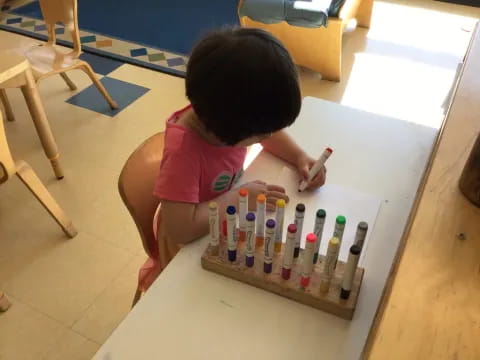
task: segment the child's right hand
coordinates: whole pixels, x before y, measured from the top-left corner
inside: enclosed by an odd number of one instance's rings
[[[249,211],[256,211],[256,199],[259,194],[264,194],[267,199],[266,207],[269,212],[275,210],[275,204],[278,199],[282,199],[288,203],[289,199],[285,192],[285,190],[283,187],[276,185],[268,184],[260,180],[256,180],[242,185],[241,188],[244,188],[248,190],[249,196],[248,205],[249,203]]]

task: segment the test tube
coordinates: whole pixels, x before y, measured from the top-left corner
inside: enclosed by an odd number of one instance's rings
[[[264,256],[264,273],[271,273],[273,265],[274,245],[275,228],[276,224],[274,219],[269,219],[266,223],[265,237]]]
[[[233,206],[228,206],[226,211],[227,223],[227,241],[228,259],[232,262],[236,261],[237,246],[236,231],[236,208]]]
[[[314,265],[318,262],[319,250],[320,248],[323,231],[324,226],[326,218],[326,211],[323,209],[319,209],[316,213],[314,231],[315,236],[316,235],[317,239],[315,245],[314,255],[313,260]]]
[[[302,234],[304,217],[305,211],[305,205],[301,203],[297,204],[296,208],[295,217],[295,225],[297,226],[297,230],[295,246],[294,253],[294,258],[298,258],[300,251],[300,247]]]
[[[363,221],[358,224],[354,242],[354,244],[360,246],[360,248],[363,248],[364,243],[368,229],[368,224],[365,222]]]
[[[245,241],[246,229],[246,217],[248,209],[248,190],[242,187],[239,191],[239,239],[240,243]]]
[[[286,204],[284,199],[278,199],[276,203],[276,221],[275,240],[275,244],[274,249],[277,254],[281,252],[282,245],[283,231],[284,218],[285,208]]]
[[[293,261],[293,257],[295,245],[297,228],[295,224],[290,224],[287,229],[287,235],[284,255],[283,259],[282,272],[282,278],[286,280],[290,279],[291,272],[291,268]]]
[[[255,214],[251,212],[246,215],[246,255],[245,262],[247,267],[253,267],[254,263],[255,243]]]
[[[345,270],[343,277],[341,290],[340,297],[345,300],[349,298],[354,278],[358,264],[360,256],[361,251],[361,247],[358,245],[351,245],[350,249]]]
[[[303,253],[303,260],[301,278],[301,285],[304,289],[309,285],[310,279],[311,274],[313,269],[313,261],[315,244],[317,239],[316,235],[312,233],[307,235],[306,240],[305,249]]]
[[[209,218],[210,240],[210,244],[213,255],[218,256],[219,252],[219,221],[218,206],[216,202],[209,202]]]
[[[329,242],[321,279],[320,286],[320,291],[323,293],[327,293],[329,289],[331,280],[333,276],[335,269],[335,265],[338,257],[340,246],[340,240],[336,237],[332,237]]]
[[[264,242],[265,230],[266,205],[266,197],[264,194],[260,194],[257,196],[256,219],[257,219],[256,224],[256,246],[259,247],[263,246]]]

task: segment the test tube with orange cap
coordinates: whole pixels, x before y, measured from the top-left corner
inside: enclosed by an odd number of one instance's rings
[[[248,209],[248,190],[242,187],[239,191],[239,240],[240,242],[244,242],[246,238],[246,228],[247,226],[246,217]]]
[[[257,219],[256,226],[256,246],[259,247],[263,246],[264,242],[265,230],[266,205],[266,197],[264,194],[260,194],[257,196],[256,219]]]

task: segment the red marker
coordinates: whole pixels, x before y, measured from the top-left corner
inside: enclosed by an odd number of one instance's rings
[[[315,244],[317,239],[316,235],[312,233],[309,233],[306,238],[306,242],[305,249],[303,255],[303,259],[301,281],[301,287],[306,288],[309,284],[310,278],[313,268],[313,261]]]
[[[300,192],[305,190],[309,184],[322,168],[327,160],[329,158],[333,151],[331,148],[327,147],[324,151],[320,157],[315,163],[309,172],[308,178],[307,180],[303,180],[300,185],[298,191]]]

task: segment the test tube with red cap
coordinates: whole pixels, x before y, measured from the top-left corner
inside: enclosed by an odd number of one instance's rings
[[[297,228],[295,224],[290,224],[287,229],[287,235],[283,260],[282,271],[282,278],[286,280],[290,279],[291,273],[291,269],[293,262],[293,257],[295,245]]]
[[[310,281],[310,277],[313,269],[313,259],[314,255],[315,245],[317,238],[315,234],[309,233],[306,238],[305,249],[303,253],[303,260],[301,278],[301,285],[304,289],[307,287]]]
[[[276,224],[274,219],[269,219],[266,223],[265,235],[264,258],[264,273],[271,273],[273,266],[274,244],[275,228]]]

